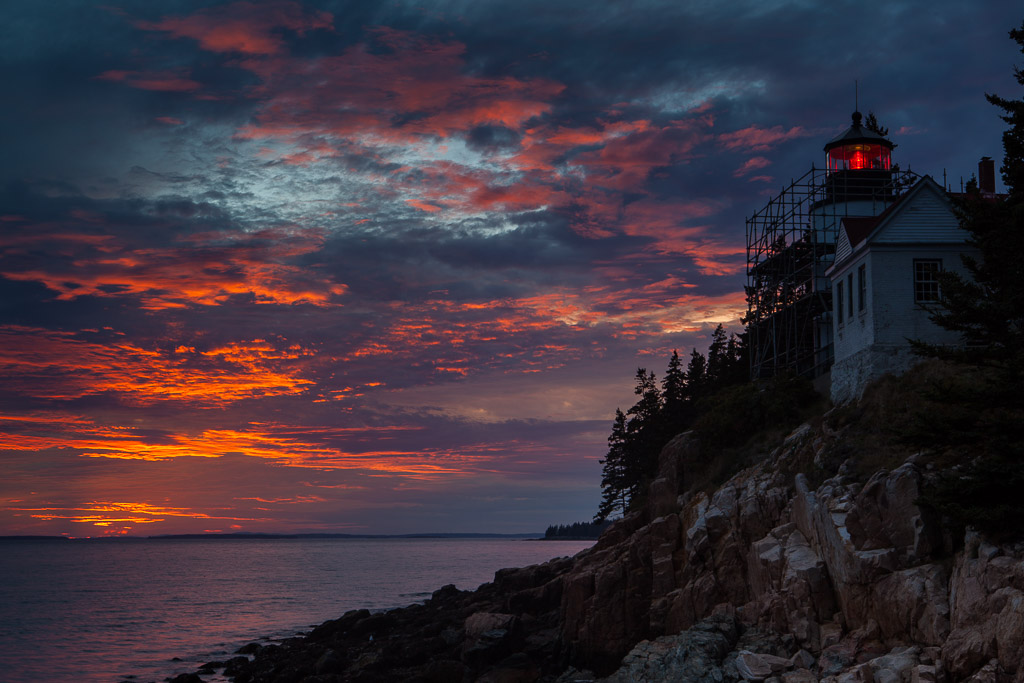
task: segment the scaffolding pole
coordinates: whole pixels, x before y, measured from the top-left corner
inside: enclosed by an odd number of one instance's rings
[[[770,377],[787,371],[813,379],[829,371],[832,363],[832,298],[830,280],[824,273],[834,262],[837,237],[841,219],[846,215],[877,216],[894,203],[918,178],[912,171],[829,171],[813,168],[793,182],[746,221],[747,255],[747,326],[752,378]]]

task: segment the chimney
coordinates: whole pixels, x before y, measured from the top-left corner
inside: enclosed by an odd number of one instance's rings
[[[994,162],[991,157],[985,156],[979,161],[978,170],[979,188],[982,194],[995,194],[995,183]]]

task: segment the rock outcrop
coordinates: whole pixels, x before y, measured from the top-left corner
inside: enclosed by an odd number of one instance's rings
[[[936,518],[917,503],[927,473],[916,456],[891,471],[878,471],[861,486],[844,471],[812,488],[805,475],[785,476],[792,463],[815,461],[841,435],[803,425],[760,464],[733,477],[712,494],[682,493],[679,478],[680,465],[697,457],[697,445],[689,433],[676,438],[662,453],[658,480],[652,483],[647,507],[615,524],[588,553],[581,554],[564,580],[561,638],[573,661],[587,663],[610,680],[656,681],[676,679],[640,675],[636,662],[642,656],[648,670],[655,652],[664,652],[665,663],[678,658],[678,648],[693,638],[693,629],[717,611],[735,609],[737,621],[746,632],[782,635],[788,645],[781,651],[724,655],[712,680],[939,681],[1024,680],[1024,547],[988,545],[969,533],[963,551],[954,553]],[[814,659],[781,666],[799,652]]]
[[[813,487],[797,464],[819,461],[844,435],[804,424],[756,465],[738,473],[712,493],[687,491],[687,465],[699,458],[698,445],[691,434],[680,435],[664,449],[645,506],[612,525],[593,547],[577,555],[526,568],[498,571],[494,581],[471,593],[442,588],[427,603],[381,614],[353,612],[278,647],[262,648],[252,661],[232,669],[236,683],[362,681],[478,681],[485,683],[604,681],[608,683],[658,681],[881,682],[1024,681],[1024,545],[994,545],[969,532],[959,552],[932,515],[916,503],[930,471],[917,456],[860,484],[840,466],[837,474]]]

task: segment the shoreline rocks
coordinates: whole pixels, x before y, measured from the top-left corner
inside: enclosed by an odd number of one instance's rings
[[[713,492],[686,492],[682,472],[698,453],[692,434],[681,434],[663,450],[646,505],[610,526],[595,545],[573,557],[496,573],[494,581],[468,592],[445,586],[424,603],[377,614],[357,610],[318,626],[307,636],[256,650],[251,661],[231,660],[234,683],[323,683],[391,681],[510,683],[634,682],[657,681],[883,682],[1024,681],[1024,545],[996,546],[969,532],[962,550],[954,554],[936,519],[916,503],[928,473],[915,458],[858,484],[843,471],[813,488],[805,475],[785,475],[790,463],[819,461],[843,434],[804,424],[760,463],[737,474]]]

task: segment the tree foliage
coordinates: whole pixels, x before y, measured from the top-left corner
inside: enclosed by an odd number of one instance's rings
[[[569,540],[596,539],[609,526],[610,522],[604,521],[602,522],[576,522],[570,525],[550,525],[546,530],[544,538],[554,540]]]
[[[1024,203],[1024,99],[1006,99],[994,94],[986,94],[987,100],[1004,111],[1001,117],[1009,126],[1002,136],[1005,156],[1001,170],[1004,182],[1010,193],[1010,201],[1018,206]],[[1010,31],[1009,36],[1020,46],[1024,53],[1024,21],[1021,27]],[[1018,83],[1024,86],[1024,69],[1015,66],[1014,73]]]
[[[968,276],[949,271],[939,274],[942,298],[931,319],[942,327],[959,333],[964,343],[963,348],[946,348],[915,342],[915,348],[922,354],[990,368],[1004,381],[1017,388],[1024,377],[1024,271],[1024,120],[1024,99],[1012,100],[989,94],[986,98],[1006,113],[1000,117],[1011,125],[1003,135],[1005,157],[1001,171],[1010,195],[1003,201],[984,196],[975,188],[959,201],[957,208],[961,224],[971,237],[969,242],[977,255],[964,255],[963,260]],[[1010,36],[1024,49],[1024,23],[1021,28],[1010,31]],[[1014,72],[1019,83],[1024,86],[1024,71],[1018,68]],[[1014,390],[1013,395],[1019,397],[1021,392]]]
[[[609,448],[606,457],[599,462],[603,465],[601,482],[602,490],[602,498],[595,520],[602,521],[617,511],[622,513],[627,510],[633,491],[627,471],[629,456],[625,415],[617,408],[611,434],[608,439]]]
[[[975,255],[963,258],[968,277],[951,272],[940,273],[941,300],[931,319],[943,328],[959,333],[964,343],[957,349],[914,342],[915,349],[923,355],[941,358],[971,368],[970,384],[944,394],[943,399],[960,417],[960,431],[973,437],[963,448],[968,457],[945,472],[936,486],[925,494],[925,500],[960,524],[971,525],[994,535],[1019,534],[1024,524],[1024,501],[1019,494],[1019,485],[1024,479],[1024,321],[1024,129],[1024,99],[1012,100],[988,93],[987,100],[1005,112],[1000,117],[1011,126],[1002,136],[1005,155],[1001,171],[1009,194],[1005,199],[982,196],[974,183],[957,207],[962,226],[968,231]],[[1009,34],[1024,50],[1024,24]],[[1017,81],[1024,86],[1024,72],[1015,68]],[[935,424],[933,433],[942,428]]]
[[[625,513],[640,496],[647,483],[656,473],[658,453],[673,436],[689,428],[700,415],[705,401],[711,394],[724,388],[748,380],[748,363],[742,338],[727,335],[721,324],[714,331],[707,358],[694,348],[684,371],[678,351],[674,350],[659,388],[655,373],[639,367],[635,376],[634,393],[638,398],[636,403],[624,413],[616,409],[606,457],[602,460],[602,498],[595,520],[600,522],[617,513]]]
[[[889,129],[881,125],[880,125],[873,111],[869,111],[864,123],[865,128],[878,134],[884,137],[888,137]]]

